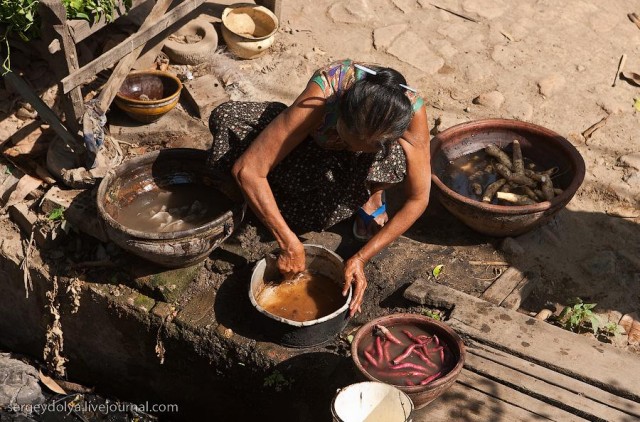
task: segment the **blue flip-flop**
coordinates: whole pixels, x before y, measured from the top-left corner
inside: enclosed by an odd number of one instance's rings
[[[386,202],[384,196],[383,197],[382,205],[377,209],[373,213],[369,214],[360,207],[357,211],[357,216],[361,218],[368,232],[369,225],[375,220],[375,218],[386,212]],[[354,221],[352,230],[353,232],[354,238],[360,241],[368,241],[372,236],[362,236],[357,233],[357,221]]]

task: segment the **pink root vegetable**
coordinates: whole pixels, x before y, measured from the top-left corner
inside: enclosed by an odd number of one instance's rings
[[[429,374],[422,371],[404,370],[376,370],[371,372],[374,377],[389,379],[397,379],[407,377],[414,377],[423,378]]]
[[[376,336],[375,345],[377,356],[377,358],[378,362],[382,362],[384,358],[384,354],[382,345],[381,338]]]
[[[385,342],[383,345],[383,356],[384,362],[388,364],[391,360],[390,355],[390,348],[391,342],[389,341],[385,341]]]
[[[440,351],[440,361],[441,365],[444,365],[444,349],[443,347]]]
[[[420,342],[412,333],[405,329],[404,329],[400,331],[412,341],[416,343],[420,343]]]
[[[376,368],[379,367],[378,363],[374,357],[373,358],[372,354],[365,350],[363,353],[364,356],[367,362]]]
[[[438,352],[439,353],[443,348],[442,346],[438,346],[438,347],[429,348],[425,347],[423,347],[423,350],[430,354]]]
[[[423,352],[418,349],[414,349],[414,354],[415,354],[428,366],[435,369],[437,366],[434,362],[430,360],[428,356],[426,356]]]
[[[420,385],[426,385],[428,384],[437,378],[441,375],[441,372],[438,372],[426,378],[420,382]]]
[[[402,344],[402,343],[396,336],[391,333],[389,329],[382,325],[377,325],[373,328],[377,330],[389,341],[396,344]]]
[[[413,351],[417,346],[420,346],[417,344],[413,344],[409,346],[402,352],[402,353],[392,360],[392,364],[397,364],[401,362],[407,358]]]
[[[429,371],[424,367],[417,364],[407,362],[399,364],[390,366],[391,369],[408,369],[417,371],[425,373]]]
[[[438,337],[434,333],[433,338],[436,345],[437,346],[441,345],[440,344],[440,341]]]

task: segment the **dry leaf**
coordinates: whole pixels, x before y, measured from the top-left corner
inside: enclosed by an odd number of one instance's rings
[[[50,390],[55,393],[60,394],[67,395],[66,391],[51,378],[43,374],[42,371],[39,371],[39,377],[41,382]]]
[[[24,200],[29,193],[36,189],[42,184],[42,180],[33,177],[27,174],[25,174],[18,182],[15,189],[11,194],[7,202],[6,207],[9,207],[18,203]]]

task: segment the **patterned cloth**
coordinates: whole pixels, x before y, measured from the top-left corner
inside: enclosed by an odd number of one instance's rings
[[[304,140],[269,173],[268,180],[281,213],[291,228],[297,232],[320,231],[350,217],[369,199],[371,183],[391,184],[401,182],[406,174],[406,156],[398,142],[393,142],[386,148],[376,153],[353,152],[340,147],[338,142],[329,142],[322,135],[336,129],[326,122],[334,117],[325,115],[323,125],[308,138]],[[257,136],[286,106],[281,103],[226,102],[220,105],[212,112],[209,123],[213,138],[209,163],[222,177],[229,177],[231,167]],[[334,110],[340,95],[336,95],[327,108],[327,115]],[[316,79],[323,74],[321,69],[312,80],[317,83],[330,80]],[[343,83],[337,93],[342,93],[346,87]],[[323,87],[337,86],[326,83]]]

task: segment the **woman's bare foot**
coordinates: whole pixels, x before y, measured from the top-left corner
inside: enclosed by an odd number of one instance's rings
[[[357,213],[355,222],[356,226],[355,231],[358,236],[365,237],[370,237],[376,234],[384,225],[389,220],[388,215],[386,211],[375,217],[367,226],[362,218]],[[367,214],[371,215],[383,205],[383,190],[378,190],[372,194],[368,201],[361,207]]]

